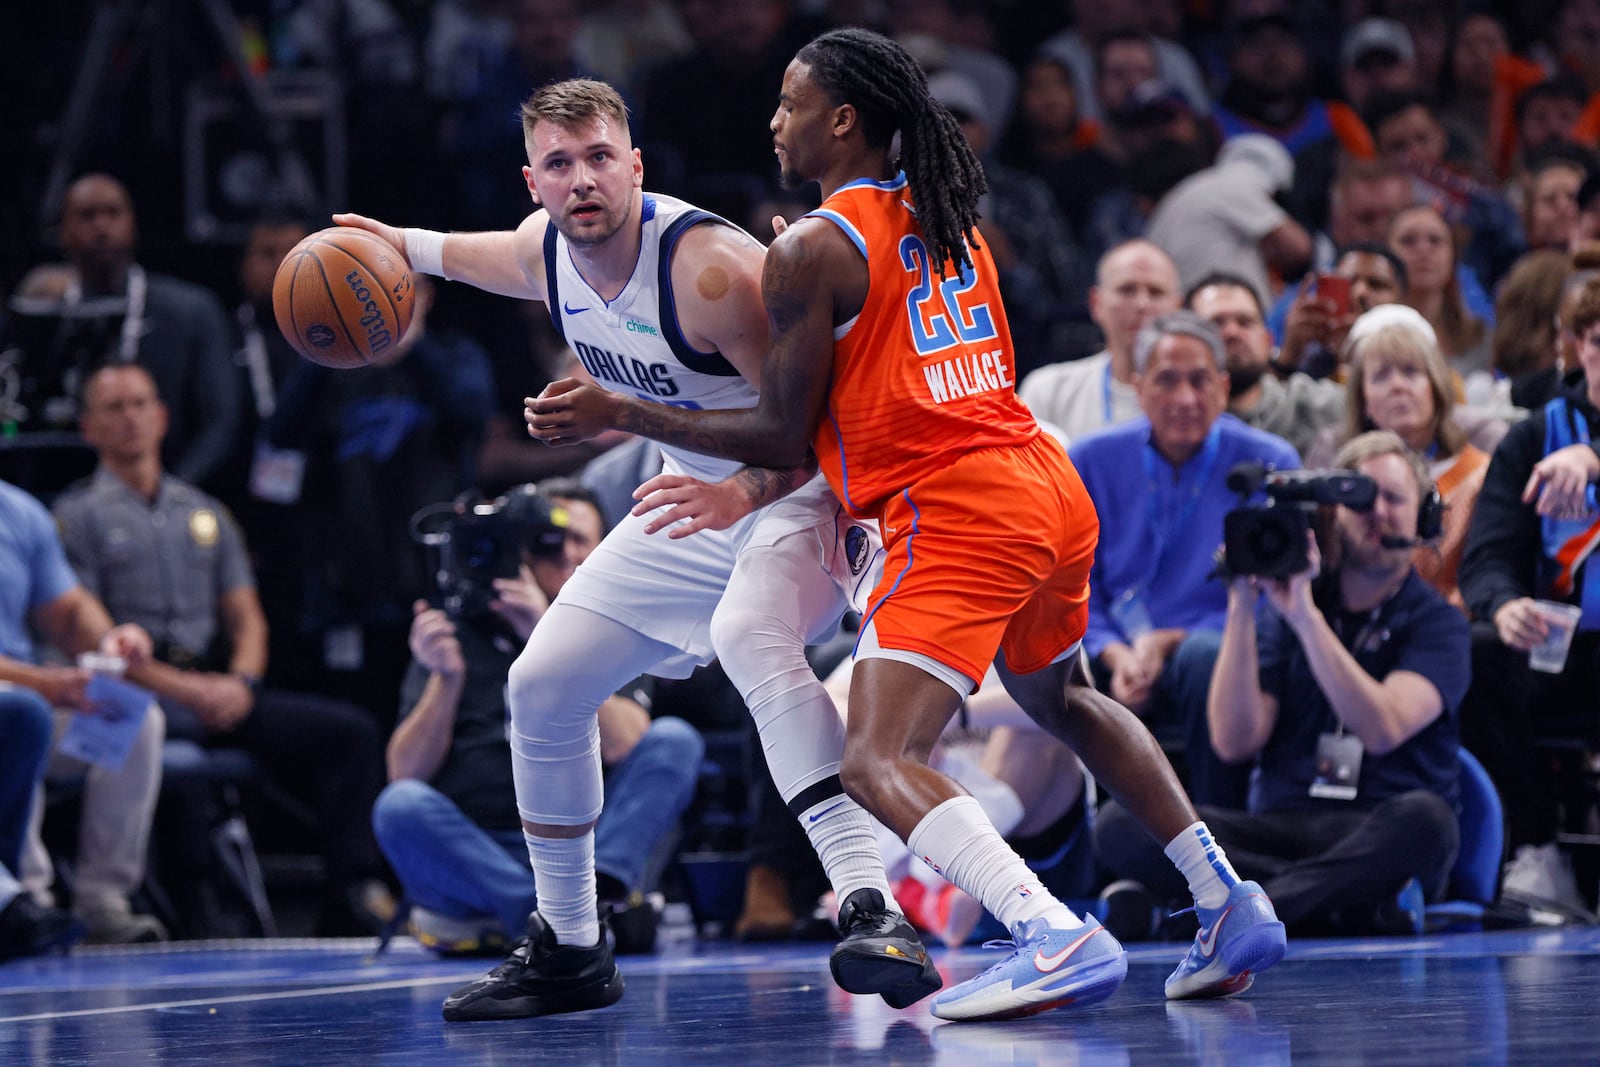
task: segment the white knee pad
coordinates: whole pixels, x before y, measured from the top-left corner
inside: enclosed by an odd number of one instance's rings
[[[511,714],[510,743],[519,812],[525,821],[555,825],[583,825],[598,818],[603,799],[597,708],[621,686],[659,662],[664,646],[600,615],[556,603],[544,617],[508,673],[507,699]]]
[[[724,669],[744,699],[758,729],[772,778],[787,803],[808,787],[837,775],[845,734],[838,712],[805,656],[806,640],[835,626],[845,604],[843,594],[820,563],[814,532],[803,530],[780,539],[776,544],[748,549],[739,557],[711,623],[712,644]]]
[[[844,729],[836,708],[804,655],[802,640],[795,632],[779,633],[782,622],[756,611],[733,612],[724,616],[720,610],[713,624],[713,640],[724,669],[743,697],[757,727],[772,777],[786,803],[808,786],[838,773],[844,742]]]

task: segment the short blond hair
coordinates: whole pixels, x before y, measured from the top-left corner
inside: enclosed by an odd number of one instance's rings
[[[569,79],[540,87],[520,107],[524,136],[531,136],[537,124],[542,121],[549,122],[566,129],[572,129],[596,118],[603,117],[610,120],[625,133],[629,131],[626,105],[617,90],[607,83],[591,79]]]

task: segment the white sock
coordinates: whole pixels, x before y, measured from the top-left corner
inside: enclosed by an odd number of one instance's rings
[[[1216,843],[1204,821],[1197,821],[1174,838],[1165,848],[1165,853],[1186,878],[1197,905],[1208,908],[1221,907],[1226,901],[1230,889],[1240,881],[1220,845]]]
[[[536,881],[537,910],[554,932],[559,943],[570,946],[586,948],[598,945],[600,934],[597,912],[594,860],[594,834],[592,830],[576,838],[544,838],[531,835],[524,830],[524,835]]]
[[[839,794],[821,801],[800,814],[800,822],[820,860],[840,905],[855,891],[865,888],[875,889],[880,893],[888,909],[896,912],[900,910],[888,883],[871,816],[849,797]]]
[[[1021,921],[1044,918],[1053,928],[1072,929],[1082,925],[1082,920],[1052,895],[992,826],[975,798],[964,794],[941,803],[921,820],[906,842],[913,852],[956,886],[981,901],[990,912],[1013,932]]]
[[[943,749],[940,753],[937,769],[953,779],[974,797],[995,829],[1003,838],[1019,824],[1025,813],[1021,799],[1012,787],[984,771],[970,752],[958,747]],[[950,883],[925,863],[910,864],[910,874],[930,889],[941,890]],[[887,867],[889,853],[885,852]]]

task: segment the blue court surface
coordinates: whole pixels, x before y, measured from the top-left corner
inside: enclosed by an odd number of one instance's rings
[[[0,1064],[521,1064],[674,1065],[885,1064],[1220,1065],[1239,1067],[1298,1064],[1511,1065],[1600,1064],[1600,927],[1377,941],[1302,941],[1248,993],[1231,1000],[1168,1005],[1161,985],[1183,949],[1175,945],[1135,947],[1126,984],[1110,1001],[1079,1011],[1067,1008],[1018,1022],[951,1024],[932,1019],[924,1002],[903,1011],[837,991],[828,975],[826,943],[758,947],[675,938],[657,956],[624,958],[627,992],[621,1003],[603,1011],[531,1020],[446,1025],[438,1003],[451,988],[487,969],[486,961],[439,961],[403,938],[376,959],[369,941],[196,942],[159,949],[91,950],[0,965]],[[969,948],[937,954],[946,981],[965,979],[987,965],[992,954]]]

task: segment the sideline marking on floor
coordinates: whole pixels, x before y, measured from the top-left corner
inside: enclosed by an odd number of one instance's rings
[[[331,986],[263,993],[246,994],[58,1011],[12,1016],[0,1016],[0,1024],[64,1019],[235,1003],[244,1003],[373,991],[444,984],[459,984],[464,979],[459,975],[450,975]]]

